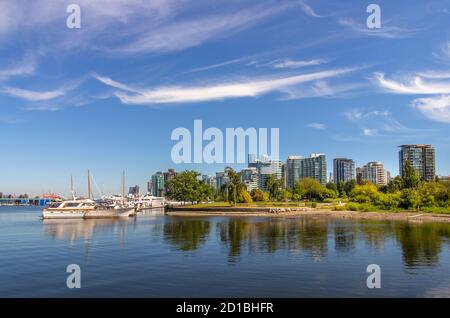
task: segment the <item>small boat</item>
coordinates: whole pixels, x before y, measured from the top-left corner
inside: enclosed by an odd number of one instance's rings
[[[95,202],[88,199],[82,200],[71,200],[60,202],[55,202],[51,203],[43,209],[42,216],[45,219],[50,219],[73,218],[83,218],[87,212],[94,211],[96,207]]]
[[[106,218],[129,217],[135,215],[136,210],[135,206],[125,201],[124,191],[125,187],[124,182],[125,178],[123,174],[122,187],[123,189],[122,202],[118,202],[101,200],[96,201],[89,199],[91,198],[90,177],[90,172],[88,169],[88,199],[76,199],[73,189],[73,182],[71,177],[72,200],[69,200],[61,202],[54,202],[43,209],[42,217],[45,219],[68,218]]]

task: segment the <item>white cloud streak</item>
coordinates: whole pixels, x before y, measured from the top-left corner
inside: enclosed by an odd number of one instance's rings
[[[269,7],[259,6],[241,10],[236,13],[231,13],[223,15],[217,15],[204,17],[191,20],[182,20],[158,27],[150,32],[145,32],[138,37],[138,39],[127,44],[117,47],[114,51],[121,53],[155,53],[180,51],[189,48],[201,45],[206,42],[211,41],[229,34],[254,25],[262,20],[285,10],[292,5],[280,5]]]
[[[407,127],[402,124],[397,120],[393,116],[391,112],[384,110],[370,110],[372,111],[358,109],[354,109],[344,113],[344,116],[350,121],[361,128],[364,136],[389,135],[410,135],[416,132],[415,130]]]
[[[326,129],[326,125],[321,123],[311,123],[307,125],[307,127],[315,129],[322,130]]]
[[[286,59],[285,60],[273,62],[272,64],[273,68],[281,69],[290,68],[298,68],[310,66],[320,65],[326,63],[327,61],[323,59],[318,59],[306,60],[298,61]]]
[[[404,29],[396,26],[384,25],[379,29],[368,29],[364,24],[359,24],[350,18],[338,18],[338,24],[347,28],[355,32],[366,36],[370,36],[388,39],[393,39],[406,38],[411,36],[417,31],[410,29]]]
[[[377,130],[375,129],[368,128],[364,128],[363,131],[363,135],[368,136],[375,136],[377,134]]]
[[[383,73],[376,73],[375,78],[381,88],[388,92],[399,94],[424,95],[433,95],[435,96],[424,98],[419,98],[415,99],[411,102],[411,106],[415,109],[419,110],[424,116],[431,120],[444,123],[450,123],[450,79],[450,73],[445,71],[429,71],[427,72],[423,72],[416,76],[407,79],[406,83],[386,79]]]
[[[36,61],[34,57],[28,56],[23,59],[23,60],[16,63],[14,63],[4,68],[0,69],[0,80],[6,80],[10,78],[11,77],[21,76],[25,76],[34,74],[36,67]]]
[[[445,123],[450,123],[450,95],[441,95],[441,96],[426,98],[420,98],[413,100],[411,104],[413,108],[417,109],[423,113],[426,117],[434,121]]]
[[[115,88],[121,89],[114,94],[125,104],[147,105],[156,104],[185,103],[214,101],[234,98],[255,97],[272,92],[283,92],[284,89],[303,83],[341,76],[355,70],[347,67],[347,69],[338,69],[284,77],[274,77],[250,79],[249,80],[233,81],[212,85],[202,86],[178,86],[160,87],[143,90],[129,87],[129,85],[122,84],[108,78],[102,77],[101,82]]]
[[[385,90],[389,92],[400,94],[432,94],[446,94],[450,93],[450,81],[424,81],[422,77],[418,76],[414,76],[407,81],[407,83],[403,83],[392,80],[386,79],[384,73],[375,73],[375,78],[379,86]]]
[[[300,6],[303,12],[307,15],[311,17],[320,18],[322,18],[322,16],[316,13],[313,8],[304,1],[303,0],[299,0]]]
[[[25,100],[30,101],[44,101],[54,99],[63,96],[67,91],[67,89],[61,89],[50,91],[33,91],[19,88],[9,87],[5,87],[0,90],[2,92],[5,94]]]

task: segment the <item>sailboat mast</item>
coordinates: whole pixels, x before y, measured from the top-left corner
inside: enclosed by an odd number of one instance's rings
[[[73,183],[73,177],[72,175],[70,180],[71,184],[71,190],[72,200],[75,200],[74,190]]]
[[[122,178],[122,203],[126,202],[125,201],[125,171],[123,171]]]
[[[91,199],[91,192],[90,177],[90,170],[88,170],[88,199]]]

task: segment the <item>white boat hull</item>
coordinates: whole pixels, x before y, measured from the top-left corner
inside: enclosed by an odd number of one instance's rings
[[[67,219],[82,218],[84,217],[86,212],[84,211],[51,211],[43,210],[42,217],[45,219]]]
[[[84,217],[87,218],[111,218],[124,217],[128,217],[132,216],[135,212],[134,208],[120,208],[118,209],[99,209],[87,212]]]

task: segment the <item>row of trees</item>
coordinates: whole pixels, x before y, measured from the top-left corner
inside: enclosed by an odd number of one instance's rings
[[[399,208],[408,209],[439,208],[446,208],[450,207],[450,183],[437,180],[429,182],[422,180],[416,170],[406,161],[403,172],[403,176],[398,176],[391,181],[386,186],[376,187],[375,185],[368,183],[356,186],[350,194],[350,200],[359,203],[372,205],[384,209],[395,209]]]
[[[211,200],[220,201],[227,201],[231,204],[272,201],[299,201],[303,200],[320,202],[337,198],[350,200],[349,207],[353,209],[367,208],[390,209],[418,209],[426,207],[450,207],[450,183],[437,181],[427,182],[421,179],[417,171],[406,161],[402,176],[398,176],[387,185],[379,187],[366,181],[359,185],[353,180],[345,182],[329,183],[325,186],[314,179],[308,178],[300,180],[289,190],[283,188],[283,180],[278,179],[275,175],[269,175],[266,180],[266,186],[267,192],[257,189],[249,193],[246,186],[242,181],[241,174],[228,167],[224,169],[230,181],[219,189],[213,189],[198,178],[200,174],[194,171],[186,171],[176,175],[168,184],[168,191],[167,195],[170,199],[192,203]]]

